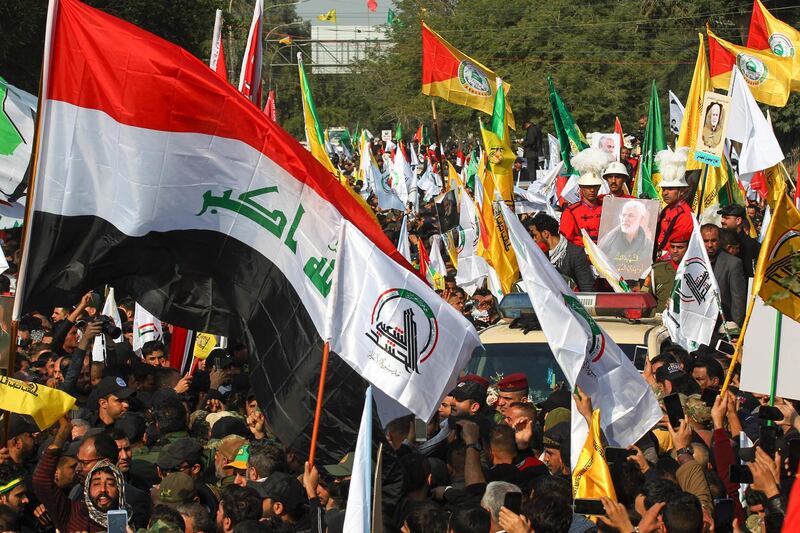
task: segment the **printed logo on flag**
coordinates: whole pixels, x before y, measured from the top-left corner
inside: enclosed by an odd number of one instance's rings
[[[780,57],[793,57],[795,54],[795,48],[790,38],[783,34],[779,33],[774,33],[770,35],[768,40],[770,48],[774,54]]]
[[[592,363],[599,361],[605,352],[605,337],[601,329],[589,314],[579,300],[572,295],[562,294],[566,305],[573,313],[577,319],[585,324],[587,330],[590,334],[587,347],[588,355]]]
[[[766,80],[769,74],[767,66],[759,59],[753,56],[743,53],[739,53],[736,57],[736,64],[748,84],[752,86],[759,86]]]
[[[384,192],[388,193],[392,191],[392,183],[391,174],[383,174],[381,177],[381,185],[384,191]]]
[[[472,94],[479,96],[488,97],[492,96],[492,87],[490,81],[480,68],[468,60],[462,60],[459,66],[458,73],[458,78],[464,89]]]
[[[150,333],[158,333],[154,323],[143,323],[145,324],[140,324],[138,328],[140,337]]]
[[[373,308],[370,321],[370,330],[365,334],[377,347],[401,364],[406,373],[420,373],[420,364],[427,360],[435,348],[438,341],[438,322],[430,306],[416,294],[406,289],[394,288],[386,291],[380,295]],[[380,361],[379,365],[399,378],[399,373],[392,367],[391,362]]]
[[[699,304],[703,304],[712,288],[710,274],[706,267],[704,260],[700,257],[694,257],[687,260],[685,264],[686,268],[683,278],[685,281],[685,287],[681,279],[676,279],[675,293],[679,296],[681,301],[688,303],[695,301]]]
[[[765,277],[768,281],[784,287],[784,290],[788,290],[795,296],[800,297],[800,292],[791,289],[791,285],[787,286],[782,286],[785,279],[796,275],[791,266],[794,259],[800,255],[800,232],[793,230],[789,230],[779,237],[776,241],[774,248],[770,250],[768,267],[765,271]]]
[[[457,254],[461,254],[463,252],[466,241],[466,234],[463,228],[459,227],[456,230],[456,250]],[[477,241],[474,243],[477,244]]]

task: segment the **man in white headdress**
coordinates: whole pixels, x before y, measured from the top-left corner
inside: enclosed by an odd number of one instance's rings
[[[662,192],[662,198],[666,205],[659,215],[656,236],[656,245],[655,252],[657,256],[667,250],[672,239],[676,235],[684,235],[691,232],[693,225],[693,213],[685,198],[688,188],[688,184],[685,179],[686,163],[688,159],[688,148],[683,147],[674,151],[668,149],[660,151],[656,154],[656,161],[659,166],[662,178],[659,184]]]
[[[590,238],[596,243],[598,238],[599,228],[602,209],[602,203],[599,196],[599,191],[603,183],[601,176],[602,172],[614,158],[606,152],[596,148],[587,148],[572,158],[571,162],[573,167],[581,173],[578,182],[581,199],[564,209],[560,222],[560,233],[577,246],[583,246],[581,230],[585,229]]]

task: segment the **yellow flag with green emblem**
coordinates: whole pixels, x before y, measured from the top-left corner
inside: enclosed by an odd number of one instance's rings
[[[71,410],[75,404],[76,399],[65,392],[31,382],[22,381],[4,376],[0,376],[0,409],[19,414],[32,416],[40,430],[44,430],[54,423],[62,416]]]
[[[512,168],[515,158],[515,154],[511,146],[506,120],[506,111],[505,95],[502,86],[502,80],[498,77],[496,81],[497,89],[494,102],[492,121],[489,129],[485,129],[481,123],[481,131],[490,170],[494,178],[495,185],[502,199],[507,202],[512,202],[513,184],[513,172]]]

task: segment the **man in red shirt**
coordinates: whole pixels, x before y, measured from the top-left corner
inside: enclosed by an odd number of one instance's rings
[[[662,173],[662,179],[659,184],[661,188],[663,201],[667,204],[660,213],[657,226],[655,255],[660,256],[662,251],[667,251],[670,243],[676,235],[691,234],[693,226],[693,214],[691,208],[684,198],[688,190],[688,185],[684,178],[685,170],[686,154],[683,149],[679,149],[676,153],[666,150],[660,152],[657,156]]]
[[[560,233],[575,245],[583,247],[581,229],[585,229],[592,240],[597,243],[602,207],[598,194],[602,183],[601,178],[593,172],[585,172],[579,177],[578,184],[580,190],[581,200],[572,204],[563,210],[560,222]]]
[[[603,171],[603,178],[607,182],[610,192],[602,197],[601,196],[601,201],[604,196],[612,196],[620,198],[635,198],[626,192],[625,186],[630,177],[624,164],[614,161]]]

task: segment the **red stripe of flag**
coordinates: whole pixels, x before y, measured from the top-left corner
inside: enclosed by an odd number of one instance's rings
[[[209,67],[183,49],[144,30],[75,0],[60,0],[52,47],[47,98],[106,113],[119,123],[154,130],[203,134],[239,140],[265,155],[334,206],[343,216],[354,224],[389,257],[412,272],[412,268],[358,203],[318,161],[292,137],[219,76],[211,75]]]

